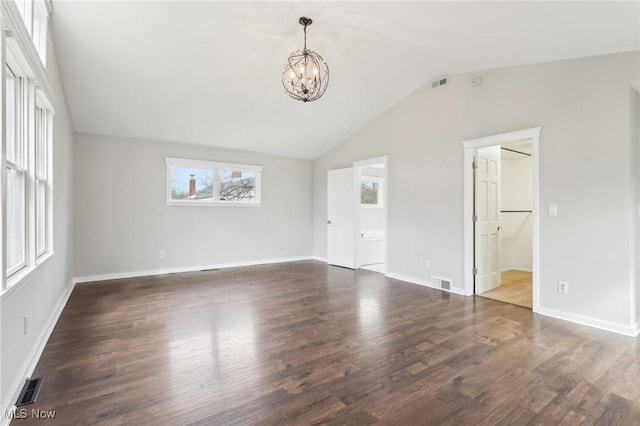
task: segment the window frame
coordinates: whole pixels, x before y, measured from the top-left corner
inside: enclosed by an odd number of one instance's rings
[[[7,93],[8,79],[12,78],[15,90],[14,113],[12,117],[7,117],[6,100],[2,103],[2,148],[0,155],[2,170],[1,178],[4,195],[7,188],[7,179],[10,170],[18,170],[22,175],[23,191],[21,195],[22,200],[24,231],[22,235],[22,261],[18,264],[8,267],[8,254],[13,242],[9,242],[7,236],[8,226],[8,196],[3,196],[0,211],[0,220],[3,237],[3,243],[0,249],[0,267],[2,283],[0,287],[0,301],[14,292],[44,263],[54,255],[53,236],[53,187],[52,180],[53,160],[52,156],[53,134],[54,98],[41,62],[42,58],[36,57],[32,39],[23,37],[26,30],[12,3],[4,3],[0,6],[10,19],[5,21],[11,30],[0,32],[1,49],[4,65],[2,72],[2,92]],[[20,153],[10,159],[6,154],[10,139],[7,126],[8,119],[16,123],[13,132],[19,140]],[[38,223],[37,209],[39,204],[36,198],[38,194],[37,187],[38,182],[44,183],[44,205],[40,212],[44,214]],[[41,134],[37,134],[36,124],[38,111],[43,111]],[[37,239],[40,231],[43,239],[44,244],[39,248]],[[36,162],[40,159],[40,169]]]
[[[51,167],[52,113],[37,97],[35,107],[35,132],[34,149],[35,163],[33,177],[34,175],[34,231],[35,235],[34,244],[36,258],[36,262],[53,249],[50,243],[52,236],[51,228],[52,210]],[[44,201],[42,230],[39,228],[38,219],[38,211],[39,207],[38,196],[38,184],[44,184]],[[39,250],[38,243],[39,233],[42,233],[43,243],[43,247]]]
[[[29,117],[28,94],[29,88],[27,80],[13,69],[19,69],[14,65],[10,65],[7,60],[5,67],[5,92],[7,87],[6,82],[10,76],[13,81],[13,102],[12,123],[14,144],[13,151],[13,159],[5,158],[3,171],[6,184],[10,169],[21,176],[22,186],[19,203],[22,209],[21,254],[22,261],[10,267],[8,263],[9,251],[7,247],[7,256],[6,275],[8,279],[26,267],[28,263],[29,223],[29,142],[28,133]],[[9,198],[5,192],[6,202],[4,212],[7,221],[10,216],[8,210]],[[8,146],[7,122],[5,118],[5,146]],[[6,112],[7,101],[4,106]],[[9,240],[7,235],[7,245]]]
[[[46,61],[47,39],[48,23],[50,12],[48,0],[17,0],[13,2],[23,25],[33,44],[44,67],[46,68]]]
[[[262,203],[261,188],[262,190],[262,175],[263,167],[258,165],[254,165],[190,159],[169,157],[165,157],[166,169],[166,201],[167,205],[176,206],[195,206],[208,207],[217,206],[240,207],[260,207]],[[179,167],[205,169],[211,170],[213,177],[213,193],[211,199],[191,200],[181,200],[173,199],[171,193],[171,168],[175,166]],[[220,171],[233,171],[248,172],[255,173],[255,189],[256,195],[254,201],[227,201],[219,199]]]

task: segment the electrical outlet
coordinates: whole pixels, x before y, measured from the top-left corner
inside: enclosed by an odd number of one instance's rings
[[[28,314],[25,314],[24,317],[24,335],[27,335],[28,331]]]
[[[559,293],[568,294],[568,283],[563,281],[558,281],[558,291]]]
[[[549,204],[548,207],[548,215],[551,216],[557,216],[558,214],[558,206],[555,204]]]
[[[430,267],[430,261],[429,259],[425,259],[423,262],[423,265],[428,268]]]
[[[159,259],[164,259],[165,257],[165,252],[164,250],[160,250],[158,254]]]
[[[285,243],[283,242],[282,241],[280,249],[283,250],[285,250]]]

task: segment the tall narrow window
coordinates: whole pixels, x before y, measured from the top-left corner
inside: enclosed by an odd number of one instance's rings
[[[48,155],[49,115],[47,110],[40,108],[36,108],[36,129],[35,152],[36,159],[35,176],[35,216],[36,256],[40,256],[46,252],[47,246],[47,209],[49,201],[48,192]]]
[[[26,263],[26,196],[27,176],[25,139],[23,126],[24,100],[23,81],[15,75],[11,69],[7,66],[6,94],[6,186],[7,254],[7,276],[11,275],[24,267]]]
[[[33,24],[32,39],[35,47],[39,55],[43,65],[46,67],[46,53],[48,18],[49,14],[44,1],[36,1],[33,5]]]
[[[10,288],[24,283],[32,271],[53,255],[53,238],[52,225],[53,215],[52,200],[53,196],[51,151],[53,134],[52,129],[54,110],[51,100],[53,96],[45,82],[47,77],[43,67],[46,56],[47,30],[50,0],[13,0],[2,7],[4,31],[0,32],[0,41],[5,70],[0,86],[2,97],[2,147],[1,177],[3,199],[1,217],[4,223],[3,248],[4,265],[1,295]],[[34,48],[39,54],[35,55]]]
[[[16,0],[15,3],[18,10],[23,19],[25,26],[30,35],[32,32],[33,10],[33,0]]]

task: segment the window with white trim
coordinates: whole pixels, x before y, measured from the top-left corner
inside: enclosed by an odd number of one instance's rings
[[[25,95],[25,80],[15,74],[11,68],[7,66],[6,70],[5,97],[6,101],[5,110],[6,117],[5,122],[6,159],[5,164],[6,194],[6,208],[5,206],[7,241],[7,276],[11,275],[24,267],[26,263],[27,225],[26,221],[27,205],[27,198],[26,194],[28,173],[27,172],[27,157],[25,123],[27,109],[25,103],[27,99]]]
[[[46,69],[46,60],[47,38],[49,12],[44,1],[35,1],[33,7],[33,29],[31,33],[33,42],[42,62],[43,65]]]
[[[48,247],[49,221],[50,193],[49,162],[51,115],[47,109],[36,106],[35,121],[35,213],[35,240],[36,256],[39,257],[46,253]]]
[[[53,253],[52,214],[52,180],[51,157],[53,108],[46,93],[50,93],[37,57],[27,54],[34,47],[24,46],[24,38],[11,37],[16,31],[24,33],[20,20],[11,19],[4,22],[9,25],[19,25],[0,35],[6,61],[2,70],[2,89],[4,96],[2,140],[4,156],[1,160],[4,185],[4,199],[0,216],[4,222],[3,246],[0,252],[4,258],[4,275],[1,286],[3,292],[23,281],[36,267]],[[3,12],[18,14],[15,10],[2,3]]]
[[[33,0],[15,0],[16,6],[22,18],[24,24],[29,34],[32,34],[33,7]]]
[[[167,175],[167,203],[172,205],[229,206],[259,206],[261,202],[261,180],[262,166],[197,160],[166,157]]]
[[[46,67],[46,50],[49,13],[47,6],[47,1],[39,0],[15,0],[15,4],[24,25],[28,33],[31,37],[35,48],[39,55],[43,65]]]
[[[368,177],[362,176],[360,179],[360,202],[362,207],[383,207],[383,178],[375,177]]]

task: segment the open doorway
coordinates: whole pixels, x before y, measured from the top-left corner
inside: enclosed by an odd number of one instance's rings
[[[356,261],[357,267],[380,273],[386,273],[386,166],[386,159],[374,159],[355,163],[357,189],[356,202],[356,222],[357,226],[356,243]]]
[[[532,142],[528,140],[478,149],[476,153],[475,220],[475,245],[476,295],[525,307],[532,309],[533,280],[532,265],[532,221],[533,187]]]
[[[537,310],[539,297],[537,268],[538,260],[538,163],[537,156],[540,128],[526,130],[476,139],[464,142],[465,156],[465,267],[470,268],[465,273],[465,289],[467,294],[473,294]]]
[[[387,188],[387,157],[379,157],[371,159],[354,162],[353,167],[329,170],[327,177],[327,207],[327,262],[332,265],[355,269],[361,268],[381,273],[386,273],[387,246],[386,239],[388,193]]]

